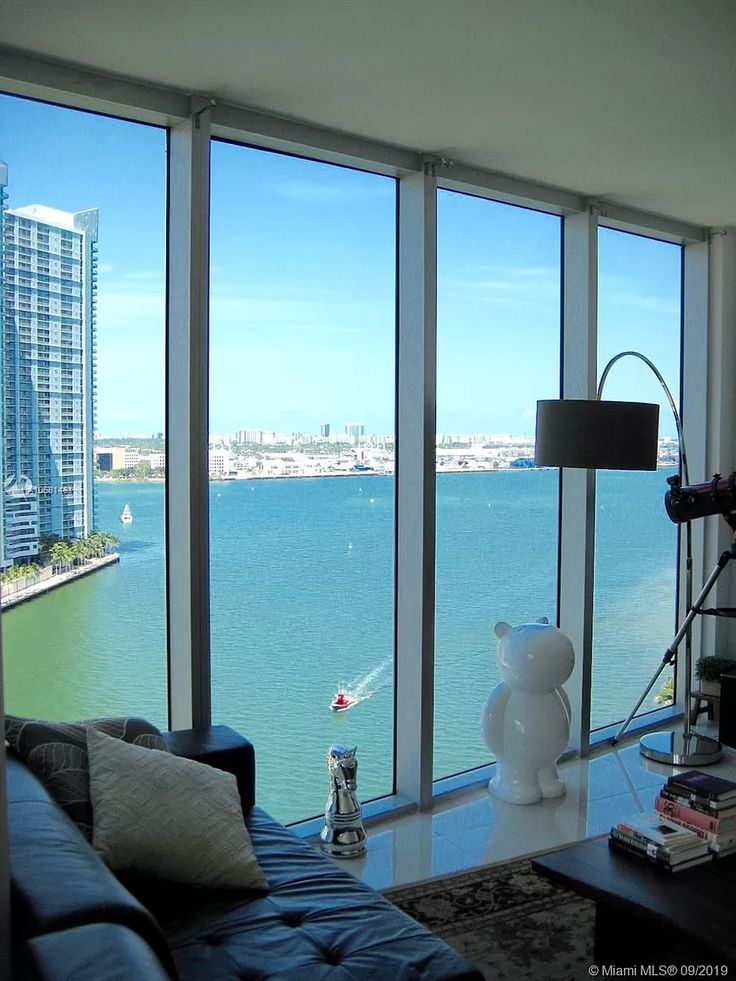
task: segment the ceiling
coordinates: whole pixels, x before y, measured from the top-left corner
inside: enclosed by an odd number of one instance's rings
[[[415,150],[446,155],[464,163],[512,174],[706,226],[736,225],[736,2],[732,0],[62,0],[0,0],[0,34],[4,43],[26,51],[275,113]]]

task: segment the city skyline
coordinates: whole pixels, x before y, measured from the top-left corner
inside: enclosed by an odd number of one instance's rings
[[[214,142],[212,152],[211,431],[239,429],[242,416],[258,417],[261,425],[279,431],[317,431],[326,420],[354,416],[373,432],[394,431],[395,184],[393,179],[271,153]],[[98,430],[111,434],[164,429],[165,137],[158,129],[5,96],[0,103],[0,136],[13,174],[11,208],[37,203],[70,211],[100,209],[98,396]],[[438,432],[533,432],[535,400],[559,394],[559,220],[552,216],[442,191],[438,201]],[[679,248],[653,240],[602,230],[600,240],[599,365],[624,346],[641,348],[660,367],[677,395],[679,372]],[[661,435],[673,435],[669,412],[654,380],[637,364],[622,364],[610,377],[605,396],[661,402]]]

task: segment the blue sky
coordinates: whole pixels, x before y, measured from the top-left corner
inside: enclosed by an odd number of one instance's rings
[[[362,421],[370,432],[392,432],[394,423],[395,184],[392,179],[216,142],[212,149],[211,341],[211,430],[219,433],[246,426],[315,432],[324,421],[340,430],[347,421]],[[100,210],[98,336],[98,430],[109,435],[163,430],[164,406],[165,136],[163,130],[0,96],[0,155],[9,165],[9,208],[38,203],[71,211],[96,207]],[[532,433],[536,400],[558,395],[560,226],[558,218],[443,191],[438,200],[438,428],[440,432]],[[678,392],[680,251],[672,245],[604,230],[600,236],[599,361],[628,346],[649,354]],[[624,361],[611,373],[605,396],[660,401],[657,382],[641,364]],[[673,434],[668,410],[662,412],[661,433]]]

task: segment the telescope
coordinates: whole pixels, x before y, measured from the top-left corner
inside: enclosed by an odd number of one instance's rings
[[[683,486],[679,474],[668,479],[670,489],[665,495],[665,509],[671,521],[680,524],[707,516],[721,514],[732,529],[736,530],[736,470],[726,477],[716,473],[710,481],[697,484]]]

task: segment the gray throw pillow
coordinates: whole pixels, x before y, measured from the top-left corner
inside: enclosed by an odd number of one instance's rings
[[[98,719],[74,723],[53,722],[6,716],[6,739],[10,748],[37,776],[57,803],[77,826],[88,840],[92,841],[92,807],[90,799],[87,751],[87,730],[91,726],[117,739],[147,748],[168,751],[160,731],[146,720],[134,717]]]
[[[269,888],[256,859],[244,820],[236,779],[233,775],[201,763],[122,742],[90,727],[88,734],[90,789],[93,811],[93,846],[113,871],[131,871],[191,886],[218,889],[237,888],[264,891]]]

